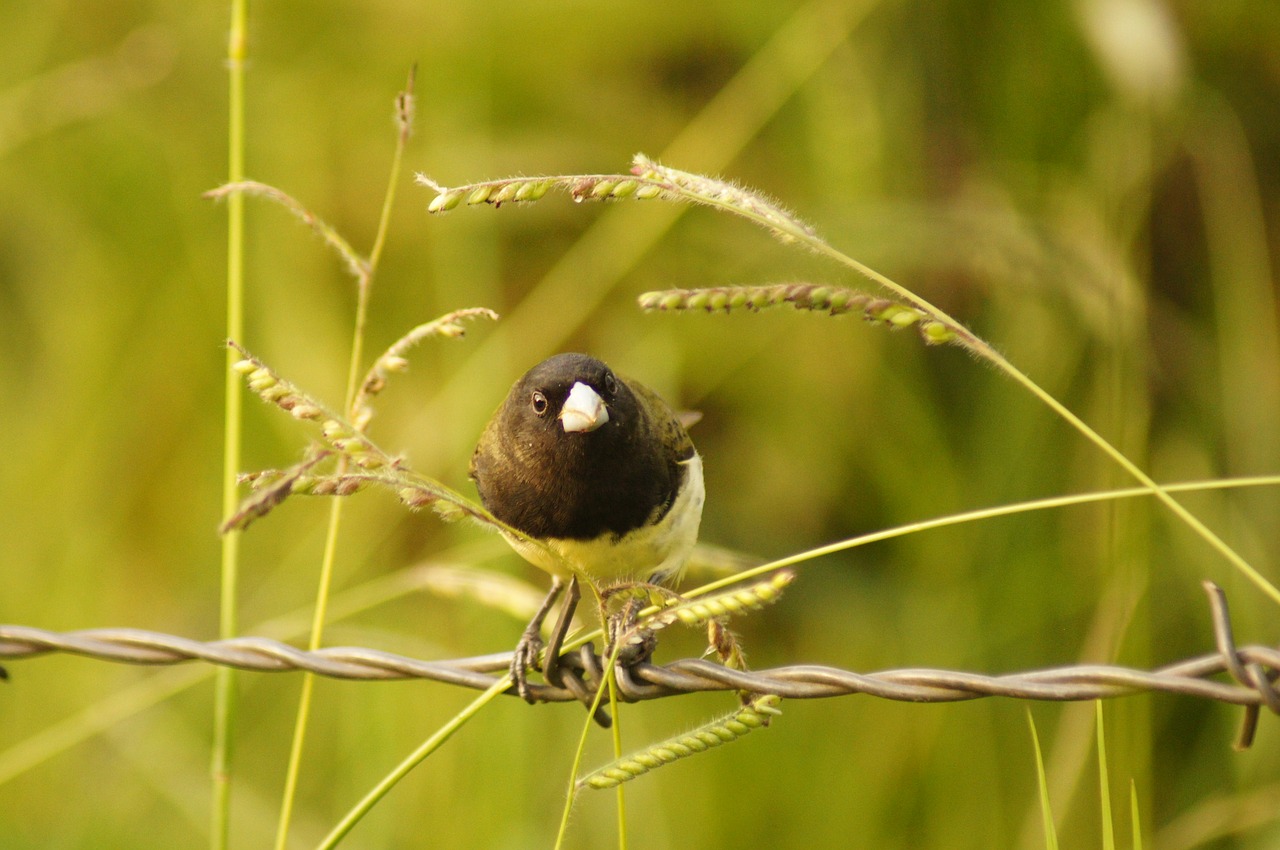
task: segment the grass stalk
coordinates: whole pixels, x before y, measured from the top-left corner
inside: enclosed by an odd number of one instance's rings
[[[275,842],[275,850],[285,850],[295,801],[315,685],[315,675],[304,671],[291,742]],[[330,510],[313,615],[307,647],[313,651],[320,647],[323,637],[323,629],[326,621],[339,533],[343,499],[333,498],[330,502]]]
[[[415,69],[410,72],[407,88],[397,99],[398,132],[388,181],[373,247],[367,261],[358,265],[355,312],[344,404],[344,409],[351,412],[356,399],[362,369],[368,310],[374,276],[386,239],[403,160],[403,153],[410,134],[412,119],[412,104]],[[282,798],[275,845],[276,850],[286,850],[313,697],[315,678],[309,671],[303,677]],[[330,508],[308,649],[314,651],[322,645],[340,532],[344,499],[332,498]],[[338,474],[344,474],[348,465],[347,458],[339,459]],[[236,192],[231,198],[240,198]]]
[[[1038,499],[963,512],[888,528],[823,545],[737,572],[681,593],[686,600],[692,600],[764,575],[775,573],[784,568],[873,543],[897,538],[929,530],[1028,512],[1095,503],[1116,499],[1150,496],[1152,491],[1142,487],[1129,488]],[[1280,485],[1280,475],[1176,483],[1163,486],[1170,492],[1192,492],[1247,487]],[[602,636],[602,631],[598,629],[585,632],[566,642],[565,651],[575,649]],[[644,617],[659,611],[656,607],[639,612]]]
[[[1044,830],[1044,840],[1046,850],[1058,850],[1058,843],[1049,796],[1048,786],[1040,741],[1031,710],[1028,705],[1026,713],[1034,750],[1035,762],[1038,783],[1040,807]]]
[[[687,598],[695,598],[782,568],[861,546],[928,530],[1033,511],[1088,504],[1118,499],[1151,496],[1153,492],[1144,486],[1038,499],[957,513],[893,527],[845,539],[781,558],[709,583],[684,594]],[[1188,482],[1163,485],[1162,489],[1172,493],[1243,487],[1280,485],[1280,476],[1255,476],[1255,477]]]
[[[592,727],[592,719],[598,712],[606,687],[602,687],[598,689],[583,726],[571,767],[565,802],[555,844],[555,850],[561,850],[567,837],[570,816],[576,797],[581,767],[588,735]],[[616,708],[616,692],[613,677],[621,645],[614,647],[604,667],[608,693]],[[625,830],[620,819],[620,838],[621,846],[625,847]],[[620,739],[615,737],[615,748],[620,748]],[[620,806],[619,819],[624,818],[624,810]],[[583,641],[579,639],[572,642],[579,646]],[[615,713],[614,726],[617,727],[617,718]]]
[[[210,845],[215,850],[225,850],[229,842],[232,746],[235,727],[236,675],[234,669],[223,667],[217,670],[215,682],[213,745],[211,764],[212,791]],[[235,182],[244,179],[245,128],[245,68],[247,52],[248,0],[233,0],[228,45],[229,88],[228,113],[228,181]],[[237,354],[228,348],[224,388],[224,429],[222,499],[223,516],[235,511],[238,499],[237,476],[240,466],[243,398],[238,375],[230,368]],[[243,336],[244,199],[238,195],[228,199],[228,227],[226,313],[227,337],[239,339]],[[234,637],[238,629],[237,595],[240,533],[232,532],[221,536],[219,636],[224,639]]]
[[[430,212],[444,212],[462,206],[539,200],[552,188],[567,190],[577,200],[664,198],[712,208],[752,221],[786,243],[801,245],[871,280],[920,311],[948,332],[947,341],[957,344],[1013,380],[1070,425],[1165,505],[1173,514],[1274,602],[1280,605],[1280,590],[1212,530],[1115,446],[991,346],[949,314],[902,285],[827,243],[808,225],[763,196],[717,180],[662,166],[642,155],[635,156],[631,175],[564,175],[499,180],[447,188],[420,174],[418,180],[438,193],[428,206]]]
[[[1095,703],[1097,754],[1099,777],[1101,836],[1103,850],[1115,850],[1114,822],[1111,804],[1111,796],[1108,773],[1109,769],[1106,749],[1103,710],[1103,702],[1098,699]]]
[[[678,183],[666,189],[690,202],[714,207],[751,220],[790,241],[794,241],[866,277],[936,319],[956,335],[956,342],[1019,384],[1092,443],[1150,492],[1176,516],[1273,601],[1280,605],[1280,590],[1198,518],[1187,509],[1128,457],[986,342],[944,311],[898,283],[832,246],[790,217],[779,217],[748,208],[733,197],[726,199],[700,191],[702,184],[695,176],[691,188]]]
[[[620,704],[618,699],[616,679],[611,665],[606,680],[609,691],[609,698],[613,722],[611,730],[614,755],[615,760],[622,758],[624,753],[622,746],[622,722],[619,710]],[[626,806],[625,783],[620,783],[615,790],[619,850],[628,850]]]
[[[1141,825],[1141,813],[1138,796],[1136,788],[1136,782],[1130,780],[1130,813],[1132,833],[1132,840],[1131,842],[1132,850],[1142,850],[1143,844]]]
[[[316,850],[332,850],[369,811],[402,779],[415,767],[443,744],[468,720],[511,685],[509,678],[503,678],[488,689],[452,718],[365,795],[319,844]]]

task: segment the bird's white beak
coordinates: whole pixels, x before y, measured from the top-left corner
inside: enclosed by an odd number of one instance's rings
[[[609,421],[608,410],[602,398],[589,386],[581,382],[576,382],[571,389],[559,417],[565,432],[591,432]]]

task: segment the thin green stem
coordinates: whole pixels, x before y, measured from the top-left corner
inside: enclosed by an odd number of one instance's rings
[[[615,668],[611,664],[606,680],[609,690],[611,713],[613,719],[612,730],[612,739],[615,761],[623,758],[621,720],[617,690],[616,678],[613,672]],[[628,850],[625,787],[627,783],[619,783],[615,790],[616,798],[617,823],[619,843],[619,850]]]
[[[225,850],[229,841],[232,747],[235,726],[236,680],[234,669],[223,667],[218,670],[215,681],[213,745],[211,764],[212,791],[210,845],[215,850]],[[228,121],[228,181],[235,182],[244,178],[245,130],[245,76],[248,0],[233,0],[228,48],[229,82]],[[223,516],[229,515],[236,509],[238,497],[236,477],[240,468],[242,408],[240,377],[231,368],[237,354],[228,348],[224,383]],[[228,338],[243,338],[244,244],[244,206],[242,196],[228,198],[228,233],[226,327]],[[221,537],[219,635],[224,639],[234,637],[238,630],[237,592],[240,534],[231,531]]]
[[[1168,489],[1160,486],[1122,452],[983,340],[974,335],[946,313],[893,281],[819,240],[809,243],[818,251],[852,268],[928,312],[959,334],[964,346],[1021,385],[1101,450],[1160,501],[1191,529],[1276,603],[1280,605],[1280,591],[1220,537],[1172,496]]]
[[[274,849],[285,850],[295,801],[314,690],[315,675],[307,671],[303,676],[288,762]],[[312,652],[320,648],[326,620],[339,533],[343,499],[334,497],[330,502],[330,511],[308,647]],[[345,469],[345,458],[339,464],[340,471]]]
[[[1131,844],[1132,850],[1142,850],[1143,844],[1141,826],[1141,814],[1136,787],[1136,782],[1130,779],[1130,806],[1131,828]]]
[[[684,594],[690,598],[710,594],[723,588],[782,568],[861,546],[928,530],[1033,511],[1153,495],[1150,489],[1143,487],[1130,488],[1046,498],[974,510],[906,524],[865,534],[817,547],[758,566],[715,581]],[[1251,486],[1280,486],[1280,476],[1257,476],[1255,477],[1180,483],[1162,486],[1167,492],[1190,492]]]
[[[386,241],[402,168],[403,156],[411,130],[413,89],[416,73],[416,66],[410,73],[406,89],[397,99],[397,106],[399,130],[374,242],[363,274],[357,278],[357,292],[356,311],[344,404],[344,409],[354,418],[352,408],[358,392],[363,360],[363,350],[372,285]]]
[[[1046,850],[1058,850],[1058,843],[1055,825],[1050,800],[1042,752],[1039,738],[1030,707],[1026,707],[1026,715],[1033,744],[1039,793],[1040,809],[1043,823],[1044,839]]]
[[[1280,590],[1198,518],[1173,497],[1167,489],[1159,485],[1125,455],[1031,379],[983,343],[991,353],[990,361],[1009,376],[1026,388],[1099,448],[1148,490],[1190,528],[1272,600],[1280,605]]]
[[[944,311],[896,282],[835,248],[793,220],[771,216],[728,200],[675,183],[668,190],[692,202],[711,206],[748,219],[798,242],[871,280],[935,318],[956,334],[956,342],[990,364],[1022,386],[1096,446],[1148,490],[1184,523],[1276,603],[1280,605],[1280,590],[1124,454],[982,339]]]
[[[399,176],[402,168],[403,154],[412,130],[414,90],[416,78],[416,64],[410,71],[405,90],[397,99],[397,114],[398,134],[392,162],[391,172],[381,211],[378,229],[369,260],[370,266],[375,269],[379,263],[389,229],[390,219],[399,182]]]
[[[682,593],[686,599],[698,598],[783,568],[862,546],[929,530],[1028,512],[1101,502],[1110,500],[1151,496],[1152,492],[1143,486],[1123,489],[1045,498],[958,513],[884,529],[820,546],[741,571]],[[1249,487],[1280,485],[1280,475],[1176,483],[1164,485],[1163,489],[1172,492],[1192,492]],[[576,636],[565,644],[565,650],[574,649],[601,636],[599,629]],[[654,608],[641,612],[641,617],[658,610]]]
[[[1114,824],[1111,806],[1111,794],[1109,784],[1108,767],[1102,700],[1095,700],[1095,711],[1097,756],[1099,775],[1099,783],[1102,850],[1115,850],[1116,846],[1114,831]]]
[[[606,689],[603,687],[598,689],[583,726],[572,764],[565,803],[555,845],[555,850],[561,850],[567,835],[570,816],[576,797],[578,778],[581,772],[581,765],[589,732],[592,726],[592,718],[596,715]],[[613,678],[621,645],[614,647],[604,667],[611,701],[615,700],[614,682]],[[587,641],[580,638],[574,641],[575,646]],[[625,843],[625,829],[620,834],[620,840]],[[620,741],[615,744],[615,748],[620,752]],[[615,729],[617,720],[615,707]],[[584,636],[589,641],[592,636]],[[619,818],[623,816],[620,810]],[[599,632],[594,633],[597,637]]]
[[[443,187],[424,177],[419,179],[438,193],[428,209],[436,213],[464,204],[499,203],[508,193],[513,200],[536,200],[553,187],[567,188],[575,198],[637,197],[644,198],[663,196],[717,209],[753,221],[789,242],[798,243],[870,279],[938,322],[953,334],[950,340],[986,361],[1035,396],[1159,499],[1171,512],[1276,603],[1280,605],[1280,590],[1129,458],[977,335],[943,310],[898,283],[826,243],[807,226],[779,208],[754,195],[711,179],[662,167],[638,155],[634,175],[565,175],[537,178],[518,178],[451,188]]]
[[[355,317],[350,351],[344,409],[350,412],[356,400],[362,368],[367,319],[373,281],[388,231],[405,148],[409,136],[412,98],[413,76],[411,72],[407,89],[397,100],[400,127],[394,151],[392,165],[373,247],[368,260],[358,265]],[[294,806],[314,690],[314,674],[305,673],[299,699],[275,843],[276,850],[285,850]],[[309,645],[311,651],[321,648],[335,565],[344,499],[334,497],[331,502]],[[345,457],[339,460],[337,474],[345,473],[348,461]]]
[[[466,722],[482,708],[511,686],[509,678],[503,678],[474,700],[405,759],[367,794],[352,809],[317,846],[317,850],[330,850],[336,846],[377,802],[414,768],[444,743]]]

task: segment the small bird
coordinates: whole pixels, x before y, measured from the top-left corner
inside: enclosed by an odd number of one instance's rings
[[[622,378],[602,362],[582,353],[557,354],[532,368],[516,382],[483,431],[469,467],[483,504],[495,517],[525,537],[504,533],[509,543],[524,558],[553,576],[551,591],[519,642],[510,670],[519,694],[528,701],[527,668],[538,664],[541,624],[568,582],[570,594],[560,621],[566,624],[581,581],[595,585],[626,580],[668,581],[678,577],[697,539],[705,496],[702,462],[679,416],[657,395],[639,383]],[[546,672],[550,680],[555,660],[549,652]]]

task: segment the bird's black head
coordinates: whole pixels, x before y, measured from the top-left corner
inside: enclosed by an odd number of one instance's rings
[[[627,386],[603,362],[584,354],[568,353],[553,356],[534,367],[514,385],[500,413],[511,434],[521,441],[546,442],[574,455],[614,442],[634,428],[637,418],[637,400]]]
[[[534,537],[591,538],[606,531],[622,533],[641,525],[670,500],[678,473],[674,452],[666,446],[639,396],[603,362],[583,354],[558,354],[537,365],[516,382],[484,432],[472,460],[471,472],[483,502],[498,518]]]

